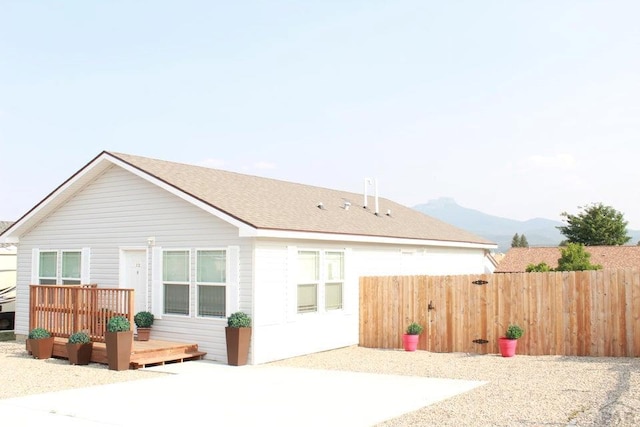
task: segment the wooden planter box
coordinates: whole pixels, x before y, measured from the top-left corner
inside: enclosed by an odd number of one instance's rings
[[[28,352],[33,355],[34,358],[39,359],[46,359],[51,358],[53,353],[54,337],[48,337],[50,338],[31,339],[27,339],[26,342]]]
[[[93,346],[93,342],[88,343],[67,343],[66,345],[68,360],[71,365],[87,365],[90,363],[92,354]]]
[[[149,341],[151,328],[146,328],[138,327],[137,330],[137,341]]]
[[[246,365],[248,357],[249,348],[252,328],[248,327],[238,328],[225,327],[227,350],[228,365],[239,366]]]
[[[125,331],[121,332],[105,332],[105,340],[107,355],[109,369],[119,371],[124,370],[128,370],[130,366],[132,348],[133,346],[133,331]]]

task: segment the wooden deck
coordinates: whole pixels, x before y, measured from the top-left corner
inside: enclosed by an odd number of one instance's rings
[[[134,369],[152,365],[163,365],[166,363],[171,363],[182,362],[190,360],[201,360],[206,353],[198,350],[198,345],[190,343],[181,343],[157,340],[141,341],[134,340],[132,353],[130,367]],[[91,360],[94,363],[107,364],[106,344],[99,342],[94,342]],[[66,348],[67,339],[56,337],[54,343],[53,356],[55,357],[68,359]]]

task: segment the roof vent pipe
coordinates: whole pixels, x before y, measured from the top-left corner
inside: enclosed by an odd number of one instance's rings
[[[375,215],[378,215],[379,211],[379,207],[378,188],[378,180],[376,179],[374,180],[375,208]]]
[[[365,178],[364,181],[364,199],[363,208],[365,208],[365,210],[368,206],[368,202],[367,193],[368,185],[370,185],[372,184],[372,180],[369,178]]]

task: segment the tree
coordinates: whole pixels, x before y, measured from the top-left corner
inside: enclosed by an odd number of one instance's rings
[[[624,220],[624,215],[611,207],[599,203],[597,204],[591,204],[584,207],[578,207],[584,211],[576,215],[569,214],[563,211],[560,215],[566,218],[567,225],[563,226],[557,227],[560,231],[567,239],[569,243],[578,243],[587,246],[591,246],[602,245],[607,246],[622,245],[628,242],[632,238],[625,233],[628,222]]]
[[[517,233],[513,236],[512,240],[511,247],[529,247],[529,245],[525,235],[520,235]]]
[[[549,266],[549,265],[544,262],[542,262],[536,265],[534,264],[529,264],[526,268],[526,272],[549,272],[554,270]]]
[[[596,270],[601,269],[602,265],[594,265],[590,263],[590,254],[585,251],[585,245],[578,243],[569,243],[566,247],[561,249],[561,258],[558,259],[558,267],[554,271],[573,271]]]
[[[529,246],[526,236],[523,233],[520,237],[519,242],[519,247],[523,247],[528,248]]]

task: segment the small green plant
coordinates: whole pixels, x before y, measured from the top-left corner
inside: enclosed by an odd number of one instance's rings
[[[512,324],[507,327],[506,334],[505,333],[506,338],[510,339],[515,340],[519,339],[524,333],[524,330],[519,326],[515,324]]]
[[[48,330],[44,328],[38,327],[33,329],[29,332],[28,337],[30,339],[42,339],[51,337],[51,335]]]
[[[138,328],[150,328],[154,322],[154,315],[150,312],[146,311],[143,311],[136,313],[134,317],[134,322]]]
[[[85,332],[81,331],[74,333],[70,335],[68,339],[68,343],[73,344],[86,344],[91,342],[90,336]]]
[[[415,322],[413,322],[407,327],[406,332],[409,335],[418,335],[423,331],[423,327],[419,324]]]
[[[235,312],[228,317],[228,327],[235,328],[251,327],[251,319],[248,315],[243,312]]]
[[[117,332],[128,331],[131,329],[129,320],[123,316],[114,316],[109,319],[107,326],[107,332]]]

